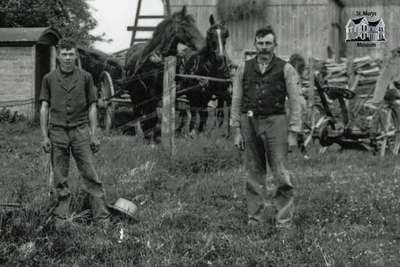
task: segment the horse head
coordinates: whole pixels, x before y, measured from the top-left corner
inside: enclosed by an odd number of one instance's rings
[[[225,48],[226,40],[229,36],[229,31],[224,22],[218,23],[216,23],[213,15],[211,14],[209,18],[210,26],[210,28],[208,29],[206,38],[207,42],[207,49],[211,52],[218,58],[224,58],[225,56]]]
[[[153,40],[158,40],[160,45],[159,50],[163,56],[176,55],[176,50],[178,43],[182,43],[190,48],[195,51],[198,51],[204,48],[206,44],[203,36],[197,27],[194,20],[193,16],[187,13],[186,6],[184,6],[181,11],[173,13],[170,17],[166,18],[163,22],[158,25],[153,35]]]
[[[176,56],[178,43],[182,43],[194,51],[201,51],[206,45],[205,39],[196,26],[193,16],[187,13],[186,7],[184,6],[181,11],[176,12],[166,18],[158,24],[154,31],[151,39],[146,43],[138,43],[130,47],[126,57],[125,66],[128,76],[136,73],[141,67],[154,53],[158,53],[164,57],[169,56]]]

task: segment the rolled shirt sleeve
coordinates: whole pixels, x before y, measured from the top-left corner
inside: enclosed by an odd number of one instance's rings
[[[302,128],[301,113],[301,105],[300,84],[300,80],[296,70],[295,70],[293,66],[288,63],[284,67],[284,74],[287,91],[289,103],[289,111],[288,118],[289,126],[288,124],[289,131],[296,132],[300,132]]]
[[[97,91],[95,87],[94,86],[93,78],[91,74],[90,73],[86,73],[85,81],[85,85],[87,94],[87,100],[89,105],[98,100]]]
[[[241,110],[243,91],[243,84],[242,84],[244,72],[244,62],[242,62],[238,67],[236,73],[233,78],[232,93],[231,115],[230,120],[230,126],[233,127],[240,127],[241,125],[240,121],[241,115]]]
[[[50,103],[50,91],[48,79],[48,75],[45,75],[42,80],[41,89],[39,98],[39,102],[45,101],[49,103]]]

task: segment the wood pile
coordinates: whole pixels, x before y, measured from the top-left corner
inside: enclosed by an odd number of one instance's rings
[[[313,72],[318,71],[321,75],[323,80],[326,81],[328,86],[347,89],[355,91],[357,98],[351,101],[359,101],[358,97],[367,98],[372,97],[379,77],[381,73],[381,66],[383,65],[380,61],[369,56],[364,56],[351,59],[341,58],[339,62],[336,62],[331,59],[322,60],[313,58],[312,65],[313,63]],[[302,80],[302,93],[308,102],[312,98],[315,104],[316,103],[320,102],[319,94],[314,90],[310,90],[310,81],[308,73]],[[327,100],[332,109],[332,113],[340,115],[340,108],[336,106],[336,102],[332,100],[327,95]]]
[[[381,69],[379,60],[373,59],[369,56],[363,56],[365,57],[360,57],[349,60],[346,58],[341,58],[340,62],[338,63],[330,61],[325,61],[323,65],[325,69],[325,75],[324,77],[327,81],[329,85],[338,87],[349,88],[352,83],[357,79],[358,86],[366,86],[370,87],[375,85],[378,79]]]

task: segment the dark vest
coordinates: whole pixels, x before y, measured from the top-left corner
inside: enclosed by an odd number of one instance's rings
[[[285,100],[287,93],[284,75],[284,66],[286,62],[279,58],[274,56],[271,62],[263,74],[261,74],[257,63],[256,58],[246,61],[245,64],[243,79],[243,89],[242,112],[245,113],[250,110],[255,114],[259,116],[266,116],[274,114],[285,114]]]

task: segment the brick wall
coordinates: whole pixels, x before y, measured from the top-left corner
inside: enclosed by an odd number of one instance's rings
[[[32,120],[34,116],[34,76],[33,47],[0,47],[0,109],[6,106],[13,111],[17,111],[23,114]]]

